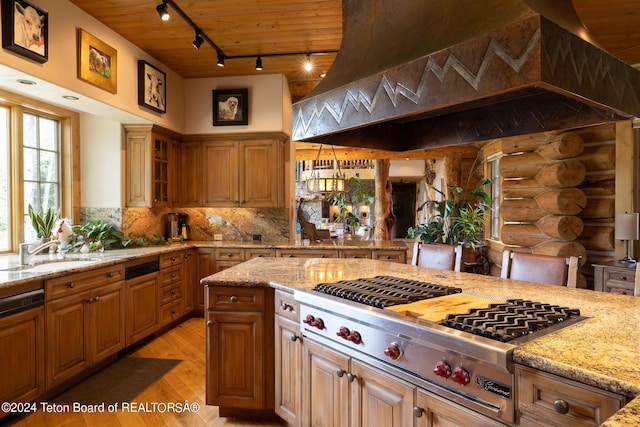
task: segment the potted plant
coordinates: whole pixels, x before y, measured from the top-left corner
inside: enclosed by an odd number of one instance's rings
[[[451,227],[452,240],[456,241],[464,246],[467,246],[475,249],[482,241],[482,234],[484,230],[486,211],[477,206],[475,207],[462,207],[458,210],[459,215],[452,218]]]
[[[36,213],[32,206],[29,203],[28,208],[28,214],[33,228],[36,233],[36,237],[42,240],[43,242],[51,238],[54,226],[58,216],[54,213],[53,208],[49,207],[45,213],[44,209],[41,209],[41,213]]]

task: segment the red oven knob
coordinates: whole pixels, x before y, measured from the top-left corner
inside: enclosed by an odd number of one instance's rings
[[[466,386],[470,381],[470,375],[468,371],[462,367],[458,367],[454,368],[451,376],[451,380],[461,385]]]
[[[452,372],[450,365],[446,362],[441,360],[436,365],[436,366],[433,371],[435,375],[445,378],[449,378],[451,376]]]
[[[355,344],[360,344],[362,343],[362,339],[360,334],[356,331],[351,331],[348,336],[347,339],[348,340]]]
[[[342,325],[336,335],[344,339],[348,339],[349,333],[350,335],[350,330],[347,328],[343,326]]]
[[[394,360],[397,360],[401,358],[403,354],[403,351],[399,344],[395,342],[390,343],[384,352],[386,356]]]
[[[322,319],[320,318],[316,318],[312,315],[308,314],[306,317],[303,321],[303,323],[307,324],[310,326],[315,327],[318,329],[324,329],[324,323]]]

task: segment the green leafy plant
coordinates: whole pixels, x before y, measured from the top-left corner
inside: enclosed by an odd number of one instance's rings
[[[32,226],[38,238],[48,238],[52,236],[52,232],[56,221],[58,216],[53,210],[50,206],[45,212],[42,208],[40,213],[36,213],[30,203],[28,206],[28,214],[31,221]]]
[[[456,245],[460,243],[474,247],[478,244],[484,228],[486,212],[491,210],[491,197],[483,188],[493,182],[488,178],[484,178],[478,181],[474,187],[470,188],[473,177],[476,171],[476,161],[470,171],[465,187],[451,185],[447,187],[454,196],[450,197],[435,187],[432,188],[442,197],[441,201],[427,200],[418,207],[417,212],[421,211],[425,208],[430,206],[434,208],[435,214],[427,220],[425,224],[420,224],[414,227],[410,227],[407,232],[407,238],[419,238],[426,243],[445,243],[451,245]],[[438,226],[433,225],[435,222]]]
[[[71,248],[74,252],[79,251],[86,243],[91,251],[110,248],[120,248],[125,246],[122,243],[124,237],[123,233],[113,228],[110,224],[98,220],[82,225],[78,225],[73,227],[74,234],[70,243]]]

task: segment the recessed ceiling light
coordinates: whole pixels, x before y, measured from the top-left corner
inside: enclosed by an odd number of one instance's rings
[[[319,74],[320,79],[321,78],[324,78],[326,75],[326,73],[323,73]]]
[[[30,80],[24,79],[18,79],[17,82],[21,84],[28,85],[36,85],[36,82]]]
[[[78,97],[70,95],[63,95],[62,97],[65,99],[70,100],[74,100],[74,101],[79,99]]]

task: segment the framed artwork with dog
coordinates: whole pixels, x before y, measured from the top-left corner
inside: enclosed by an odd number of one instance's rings
[[[1,6],[2,20],[2,44],[3,48],[40,63],[45,63],[48,59],[48,13],[37,6],[25,0],[2,0]]]
[[[85,31],[78,28],[78,78],[112,93],[117,93],[117,51],[113,48]]]
[[[166,74],[154,66],[143,60],[138,60],[138,104],[144,107],[160,113],[166,113]]]
[[[248,89],[235,89],[213,90],[213,126],[244,125],[248,125]]]

